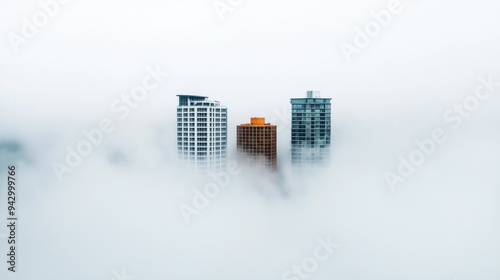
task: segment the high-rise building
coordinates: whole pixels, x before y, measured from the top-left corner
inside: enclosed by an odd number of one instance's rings
[[[177,108],[177,142],[179,159],[186,165],[198,171],[209,174],[224,169],[227,163],[227,108],[221,105],[219,101],[209,100],[208,97],[191,95],[178,95],[179,99],[179,104]]]
[[[314,91],[307,91],[306,98],[291,98],[292,119],[291,124],[291,153],[292,163],[295,167],[321,165],[325,165],[329,162],[330,154],[331,130],[331,98],[320,98],[320,92]]]
[[[239,155],[250,161],[253,165],[262,166],[273,172],[277,170],[277,126],[265,122],[265,118],[251,118],[251,122],[248,124],[242,124],[237,126],[237,147]]]

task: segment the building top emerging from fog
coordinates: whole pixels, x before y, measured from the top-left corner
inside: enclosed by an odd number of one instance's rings
[[[221,105],[219,101],[209,100],[207,96],[189,95],[178,95],[179,99],[179,105],[177,108],[177,143],[179,159],[186,165],[200,172],[209,174],[217,172],[224,169],[227,163],[227,108]]]
[[[294,166],[321,165],[327,165],[330,155],[331,131],[331,98],[321,98],[320,91],[307,91],[306,97],[300,98],[292,98],[291,101],[292,120],[291,125],[291,149],[292,162]]]
[[[251,118],[251,122],[246,124],[237,125],[237,147],[240,157],[244,157],[244,159],[249,160],[252,165],[264,167],[272,172],[277,171],[277,126],[269,123],[266,123],[265,118]]]

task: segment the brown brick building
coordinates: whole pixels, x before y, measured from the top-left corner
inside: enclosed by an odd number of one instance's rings
[[[253,164],[260,166],[264,166],[268,169],[273,172],[277,170],[277,126],[265,122],[265,118],[251,118],[251,123],[239,125],[237,127],[237,147],[240,157],[244,157],[249,160]]]

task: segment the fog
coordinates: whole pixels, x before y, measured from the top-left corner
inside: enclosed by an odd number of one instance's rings
[[[402,11],[348,62],[340,47],[342,41],[352,45],[356,27],[363,29],[373,18],[371,12],[387,9],[389,1],[242,1],[220,18],[211,1],[90,1],[69,1],[15,53],[7,35],[10,31],[20,35],[24,17],[31,19],[40,8],[37,1],[1,1],[0,7],[0,100],[0,186],[7,186],[7,165],[17,166],[17,273],[11,273],[5,260],[0,266],[0,279],[101,279],[126,280],[125,274],[136,279],[322,279],[497,280],[500,276],[500,180],[498,173],[500,166],[500,85],[500,72],[499,3],[491,0],[469,1],[401,1]],[[200,94],[228,106],[228,156],[238,172],[225,177],[227,185],[186,223],[180,206],[193,206],[193,199],[210,183],[180,166],[176,154],[176,94]],[[290,97],[304,97],[307,90],[320,90],[323,97],[332,97],[332,165],[302,174],[293,173],[290,166]],[[236,126],[258,116],[278,125],[278,173],[269,176],[236,161]],[[386,177],[388,171],[397,175],[401,156],[407,159],[419,146],[414,142],[432,138],[435,129],[443,129],[446,138],[409,177],[391,188]],[[110,120],[113,128],[91,152],[59,180],[53,162],[65,164],[69,148],[75,150],[87,132],[99,129],[104,119]],[[157,86],[125,116],[112,108],[156,69],[169,74],[157,79]],[[314,255],[319,240],[329,238],[339,246],[307,278],[284,274]],[[458,122],[454,104],[461,104],[483,84],[482,80],[494,80],[492,94]],[[7,260],[7,189],[0,187],[0,259]],[[455,120],[444,117],[451,109]]]

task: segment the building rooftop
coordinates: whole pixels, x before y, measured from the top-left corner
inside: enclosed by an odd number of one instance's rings
[[[180,94],[182,95],[177,95],[177,97],[182,97],[197,98],[208,98],[207,96],[193,95],[184,95]]]
[[[327,100],[332,100],[332,98],[318,97],[308,98],[310,97],[299,97],[297,98],[291,98],[291,100],[297,100],[312,99]]]
[[[179,98],[179,106],[209,106],[213,107],[216,106],[220,106],[220,102],[218,101],[213,100],[209,100],[209,97],[205,96],[195,95],[177,95]]]
[[[295,100],[312,99],[323,99],[330,100],[333,98],[322,98],[321,96],[321,92],[319,91],[307,91],[306,93],[306,97],[298,98],[291,98],[291,100]]]
[[[239,126],[275,126],[273,125],[265,122],[265,118],[259,117],[253,117],[255,118],[251,118],[251,122],[246,124],[242,124]]]

